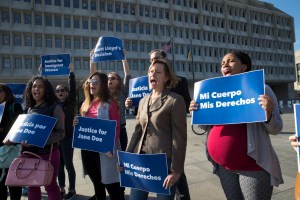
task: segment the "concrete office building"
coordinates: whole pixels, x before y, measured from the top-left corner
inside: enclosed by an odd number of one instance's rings
[[[96,44],[99,36],[113,36],[121,38],[128,53],[127,58],[131,68],[133,77],[146,75],[150,50],[160,48],[172,38],[174,47],[169,52],[169,59],[173,61],[176,74],[189,78],[191,95],[193,88],[192,82],[194,70],[195,81],[213,77],[220,76],[220,62],[224,54],[232,50],[242,50],[249,54],[253,61],[253,69],[265,69],[266,81],[274,90],[279,99],[285,99],[294,98],[295,66],[293,44],[295,40],[293,18],[270,4],[255,0],[118,0],[0,0],[0,78],[1,82],[27,82],[32,75],[37,73],[37,67],[40,63],[40,55],[63,53],[70,53],[72,57],[72,62],[75,66],[75,73],[78,81],[86,78],[89,73],[89,52]],[[106,61],[98,64],[98,68],[106,72],[115,71],[123,74],[121,61]],[[54,84],[65,81],[67,77],[50,77]],[[192,59],[187,60],[187,52],[192,43]]]

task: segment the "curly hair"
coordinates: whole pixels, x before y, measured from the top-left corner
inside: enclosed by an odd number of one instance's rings
[[[48,104],[52,104],[56,102],[56,98],[52,84],[49,81],[46,77],[42,76],[33,76],[31,79],[27,84],[23,97],[25,108],[26,109],[27,109],[34,106],[36,103],[32,95],[32,88],[33,84],[36,80],[40,80],[42,81],[44,85],[45,91],[44,101]]]
[[[12,91],[6,84],[2,83],[0,83],[0,89],[2,89],[5,93],[5,102],[8,103],[12,103],[16,101],[15,98],[15,97]],[[0,103],[2,103],[1,101]]]

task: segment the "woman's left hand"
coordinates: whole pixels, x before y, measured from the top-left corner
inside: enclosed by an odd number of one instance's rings
[[[274,109],[274,103],[271,98],[267,95],[259,95],[261,96],[257,99],[260,101],[259,103],[266,112],[267,114],[267,120],[269,121],[272,115],[272,113]]]
[[[172,187],[179,179],[181,175],[181,173],[170,172],[172,173],[168,175],[165,179],[163,184],[163,188],[164,186],[166,190],[168,187]]]

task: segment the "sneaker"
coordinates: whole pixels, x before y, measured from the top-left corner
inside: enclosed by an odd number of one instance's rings
[[[72,191],[71,193],[70,191],[65,195],[64,194],[63,199],[66,200],[70,200],[76,195],[76,191]]]

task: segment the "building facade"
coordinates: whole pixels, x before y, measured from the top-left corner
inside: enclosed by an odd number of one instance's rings
[[[296,79],[293,43],[295,39],[293,18],[270,4],[255,0],[116,0],[0,0],[0,82],[15,82],[26,83],[32,75],[37,73],[37,69],[40,64],[40,55],[63,53],[70,53],[72,62],[75,67],[75,73],[78,83],[89,75],[89,52],[96,44],[99,36],[114,36],[122,39],[124,48],[129,52],[126,56],[131,68],[132,77],[146,75],[149,64],[149,52],[153,49],[159,49],[166,43],[172,39],[173,47],[168,53],[176,74],[186,77],[189,81],[191,95],[193,88],[193,77],[197,81],[221,75],[220,70],[220,63],[223,56],[228,52],[234,50],[240,50],[249,54],[253,62],[253,69],[265,69],[266,83],[270,85],[279,99],[294,98],[293,85]],[[116,71],[123,75],[122,64],[119,60],[98,63],[98,69],[105,72]],[[66,77],[49,77],[54,84],[66,81]],[[188,49],[192,49],[191,59],[187,59]]]

